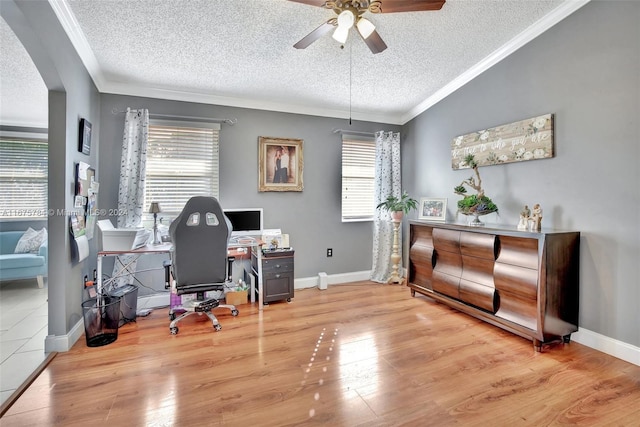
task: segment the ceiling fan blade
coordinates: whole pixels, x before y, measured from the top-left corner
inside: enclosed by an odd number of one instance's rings
[[[325,0],[290,0],[288,1],[304,4],[314,6],[323,7],[325,3]]]
[[[334,24],[335,18],[333,18],[318,27],[310,33],[295,44],[294,43],[294,47],[298,49],[304,49],[321,37],[329,32],[334,28]]]
[[[379,53],[385,50],[387,46],[380,36],[377,31],[374,30],[366,39],[358,32],[363,39],[365,43],[369,48],[373,54]]]
[[[419,11],[429,11],[440,10],[443,6],[446,0],[382,0],[381,9],[380,13],[414,12]]]

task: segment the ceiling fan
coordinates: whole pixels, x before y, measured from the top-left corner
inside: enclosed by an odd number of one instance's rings
[[[288,0],[295,2],[333,10],[338,16],[330,19],[318,27],[294,45],[295,48],[304,49],[324,35],[333,30],[333,38],[342,44],[346,42],[350,29],[355,25],[358,33],[372,52],[376,54],[385,50],[387,46],[375,29],[373,23],[362,16],[365,12],[378,13],[391,13],[440,10],[444,4],[446,0],[337,0],[333,1],[317,0]]]

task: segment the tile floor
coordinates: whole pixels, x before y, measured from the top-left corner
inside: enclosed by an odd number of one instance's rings
[[[5,402],[11,395],[46,358],[44,350],[44,342],[48,332],[48,291],[46,281],[43,289],[38,288],[36,280],[30,280],[0,281],[0,403]]]

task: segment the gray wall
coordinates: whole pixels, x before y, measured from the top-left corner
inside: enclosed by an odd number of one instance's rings
[[[262,207],[264,211],[264,228],[279,228],[290,235],[290,243],[295,250],[295,278],[315,277],[323,271],[330,275],[372,269],[372,222],[341,223],[341,134],[332,133],[334,129],[348,129],[372,132],[379,130],[400,130],[400,126],[354,121],[350,127],[346,120],[183,102],[115,95],[101,94],[101,141],[98,174],[100,185],[99,206],[107,209],[117,207],[118,180],[124,118],[124,114],[113,114],[111,110],[124,111],[128,107],[149,109],[150,114],[161,114],[221,118],[237,118],[237,125],[222,124],[220,136],[220,201],[224,208],[243,208]],[[258,136],[297,138],[303,140],[304,165],[303,172],[304,190],[300,192],[258,192]],[[162,288],[163,277],[158,273],[148,285]],[[326,258],[326,248],[333,248],[334,257]],[[148,293],[148,289],[141,289],[140,294]]]
[[[580,327],[636,346],[640,346],[640,319],[638,308],[640,301],[640,140],[640,2],[605,2],[591,2],[403,127],[403,183],[415,196],[448,197],[448,219],[455,220],[456,201],[461,198],[453,193],[453,187],[470,175],[469,170],[453,171],[450,166],[450,143],[455,136],[547,113],[555,114],[555,158],[480,168],[484,189],[500,209],[500,216],[491,215],[483,218],[488,222],[516,225],[521,206],[540,203],[544,210],[543,227],[581,231]]]

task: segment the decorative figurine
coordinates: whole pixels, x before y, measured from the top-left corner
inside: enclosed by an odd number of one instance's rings
[[[526,204],[520,214],[520,219],[517,228],[521,230],[526,230],[528,222],[531,212],[527,205]]]
[[[535,204],[533,208],[533,213],[531,217],[531,221],[534,223],[531,226],[531,231],[541,231],[541,224],[543,215],[542,210],[540,204]]]

